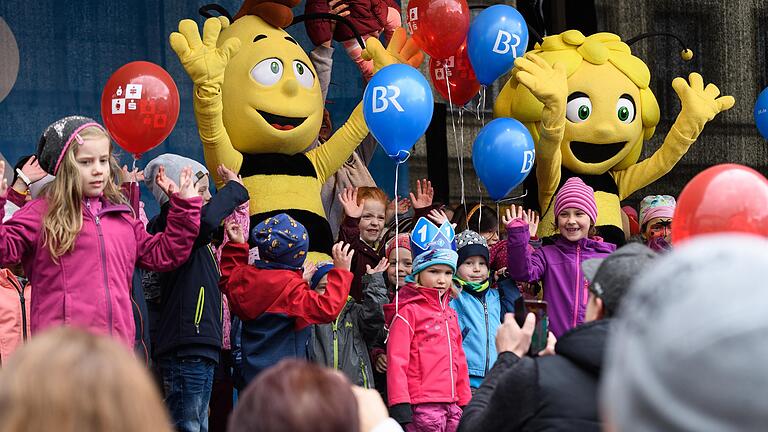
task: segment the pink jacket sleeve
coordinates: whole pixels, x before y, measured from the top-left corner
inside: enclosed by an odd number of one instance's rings
[[[162,272],[170,271],[178,267],[188,259],[199,231],[202,197],[196,197],[186,199],[180,198],[177,193],[170,197],[170,208],[167,218],[167,224],[164,232],[152,235],[146,232],[142,223],[136,218],[134,228],[138,245],[137,256],[137,265],[148,270]]]
[[[408,385],[408,379],[407,374],[409,367],[410,359],[411,343],[414,336],[414,332],[411,325],[406,319],[410,315],[407,310],[400,309],[400,315],[395,318],[390,326],[387,344],[387,389],[389,404],[390,407],[402,403],[411,403]]]
[[[26,254],[36,246],[39,235],[42,225],[42,216],[40,208],[44,203],[40,201],[33,201],[16,211],[10,219],[4,223],[0,223],[0,267],[20,263],[25,254]],[[5,215],[5,208],[6,198],[0,198],[0,222]]]

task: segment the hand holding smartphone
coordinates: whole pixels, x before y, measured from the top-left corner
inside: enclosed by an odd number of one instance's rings
[[[547,346],[548,326],[547,302],[538,300],[525,300],[522,296],[515,301],[515,319],[520,326],[522,326],[528,313],[533,313],[536,318],[536,323],[532,337],[530,347],[528,353],[529,356],[537,356],[540,351],[544,350]]]

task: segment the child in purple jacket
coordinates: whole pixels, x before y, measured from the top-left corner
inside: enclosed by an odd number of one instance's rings
[[[603,241],[594,235],[594,227],[597,216],[597,208],[594,198],[594,191],[577,176],[567,180],[556,196],[555,203],[556,226],[560,233],[554,237],[554,242],[535,250],[529,247],[530,234],[527,214],[520,209],[514,218],[508,209],[503,220],[508,232],[507,246],[508,262],[507,271],[511,279],[521,281],[532,282],[540,280],[543,282],[543,298],[548,304],[549,329],[557,338],[568,330],[583,322],[588,298],[588,282],[581,270],[581,263],[587,259],[607,256],[615,250],[615,245]]]

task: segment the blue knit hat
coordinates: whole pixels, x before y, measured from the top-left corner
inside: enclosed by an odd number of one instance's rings
[[[299,269],[303,266],[308,250],[308,236],[305,227],[285,213],[280,213],[261,222],[251,231],[251,239],[258,249],[260,260],[280,264],[295,269]]]
[[[318,266],[316,271],[311,279],[310,286],[313,290],[317,287],[323,277],[327,275],[328,272],[334,268],[333,262],[326,262],[319,265]]]
[[[412,273],[405,278],[405,282],[415,282],[415,276],[422,271],[431,266],[438,265],[448,265],[455,273],[458,259],[458,254],[451,249],[432,249],[416,257],[413,261]]]

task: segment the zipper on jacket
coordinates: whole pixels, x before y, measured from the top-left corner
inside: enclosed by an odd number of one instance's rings
[[[455,389],[456,385],[453,370],[453,357],[450,337],[450,333],[448,319],[445,312],[445,305],[441,298],[438,292],[438,301],[441,305],[443,313],[443,317],[445,322],[446,334],[448,344],[449,352],[449,361],[451,384],[451,389],[452,399],[455,399]],[[449,295],[447,292],[443,295]]]
[[[365,364],[363,360],[361,358],[360,364],[363,381],[363,388],[367,389],[369,388],[367,374],[365,368]]]
[[[100,253],[103,275],[103,281],[105,289],[106,300],[109,329],[110,335],[113,335],[113,321],[112,300],[110,292],[107,274],[106,256],[105,247],[103,236],[103,233],[100,222],[100,216],[92,214],[91,209],[90,200],[86,200],[86,206],[90,214],[94,216],[96,228],[98,233],[100,249]]]
[[[27,332],[26,301],[24,295],[24,290],[20,283],[17,281],[14,282],[13,278],[7,277],[9,281],[14,287],[16,289],[20,299],[21,312],[22,322],[22,339],[25,343],[28,337]]]
[[[577,244],[576,253],[576,275],[574,307],[572,327],[575,327],[577,323],[579,304],[580,306],[581,277],[580,279],[580,245]]]
[[[484,308],[485,324],[486,330],[485,334],[486,340],[486,350],[484,376],[488,374],[489,369],[490,351],[489,323],[489,316],[487,304],[485,297],[481,302]]]
[[[197,334],[201,333],[200,332],[200,323],[202,318],[203,312],[205,295],[205,291],[203,286],[201,286],[199,292],[196,308],[194,322],[196,329]]]
[[[341,313],[337,318],[332,324],[333,340],[333,369],[339,369],[338,353],[339,349],[338,339],[337,335],[338,327],[338,322],[341,316]]]

